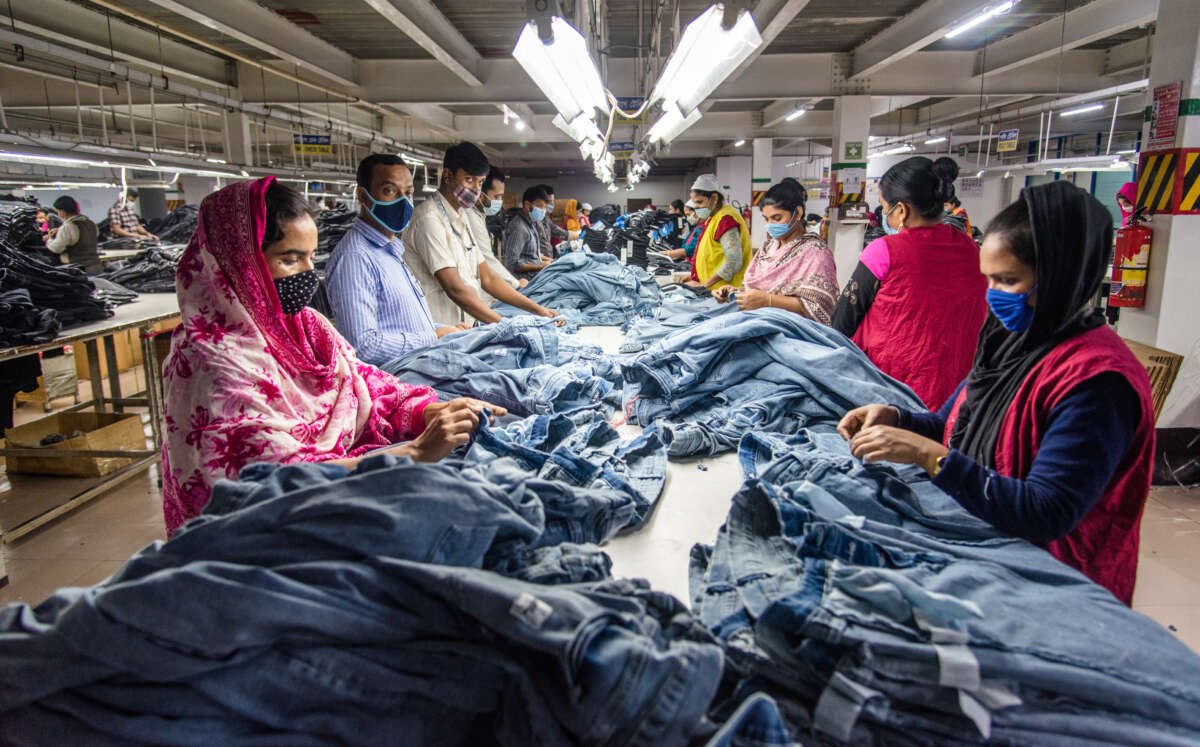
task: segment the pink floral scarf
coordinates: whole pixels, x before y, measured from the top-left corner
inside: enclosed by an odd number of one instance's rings
[[[403,384],[394,377],[357,360],[352,349],[326,319],[308,307],[295,316],[284,315],[261,248],[265,227],[265,191],[274,178],[235,183],[202,200],[198,225],[177,269],[176,285],[183,321],[173,334],[171,350],[163,365],[167,432],[162,455],[164,518],[169,533],[200,512],[208,502],[215,479],[236,477],[241,468],[255,461],[287,463],[347,458],[418,435],[424,429],[423,410],[437,398],[430,388]]]
[[[785,243],[769,238],[754,256],[744,276],[744,285],[749,288],[797,298],[805,308],[808,318],[829,326],[839,293],[834,258],[825,241],[814,233],[806,233]]]

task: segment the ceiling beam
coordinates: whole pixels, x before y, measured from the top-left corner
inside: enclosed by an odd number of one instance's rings
[[[1123,75],[1136,73],[1144,77],[1148,76],[1152,57],[1153,43],[1153,34],[1149,33],[1142,39],[1136,39],[1110,48],[1105,51],[1105,61],[1102,73],[1105,77]]]
[[[858,78],[870,76],[921,50],[942,37],[953,27],[987,5],[986,0],[927,0],[923,4],[853,50],[853,60],[851,77]]]
[[[911,95],[907,96],[874,96],[872,103],[872,118],[886,115],[894,111],[912,106],[926,100],[929,96],[919,95]]]
[[[1089,3],[1067,13],[1065,19],[1061,16],[1028,29],[988,46],[981,58],[982,64],[976,65],[975,77],[1004,73],[1047,58],[1057,58],[1061,49],[1070,50],[1127,30],[1153,22],[1157,18],[1158,0],[1094,0]]]
[[[762,109],[763,121],[762,127],[767,130],[788,121],[787,117],[799,109],[810,110],[826,97],[810,97],[803,99],[788,99],[775,101]]]
[[[356,87],[358,83],[355,58],[344,51],[322,40],[276,13],[261,6],[251,0],[148,0],[156,5],[284,60],[298,67],[347,86]]]
[[[234,84],[226,59],[178,41],[169,35],[162,35],[155,32],[65,0],[41,0],[31,3],[14,4],[14,18],[10,24],[18,30],[100,54],[135,63],[157,72],[164,72],[173,77],[184,77],[213,87],[225,87]]]
[[[810,0],[759,0],[751,12],[764,43],[727,77],[731,81],[737,81],[767,49],[778,36],[810,2]]]
[[[482,85],[482,80],[478,77],[482,58],[470,43],[429,0],[362,0],[404,34],[408,36],[467,85],[477,87]]]

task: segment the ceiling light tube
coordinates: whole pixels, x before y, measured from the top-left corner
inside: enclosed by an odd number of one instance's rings
[[[973,18],[953,28],[945,34],[945,38],[953,38],[973,28],[998,15],[1008,12],[1015,4],[1017,0],[1007,0],[991,8],[986,8]]]
[[[739,66],[764,42],[749,11],[742,11],[732,29],[723,27],[724,3],[715,3],[688,25],[665,67],[650,96],[650,102],[661,100],[675,103],[682,112],[692,112]]]
[[[869,158],[893,155],[912,152],[914,149],[912,145],[907,144],[870,154]]]
[[[1081,114],[1100,110],[1104,108],[1104,103],[1098,103],[1064,111],[1059,114],[1059,116],[1066,117],[1075,116]]]
[[[581,114],[594,118],[596,109],[607,112],[609,108],[608,96],[594,62],[588,52],[585,40],[577,30],[559,16],[550,19],[551,39],[544,41],[539,37],[537,22],[531,21],[526,24],[512,52],[513,56],[566,121],[573,121]]]
[[[733,147],[740,147],[744,145],[746,141],[744,140],[746,139],[739,139],[733,143]]]
[[[947,140],[947,136],[939,136],[924,141],[924,144],[929,145],[944,142]]]
[[[699,109],[693,110],[688,116],[684,117],[673,103],[664,105],[663,113],[660,117],[651,127],[646,136],[651,143],[661,143],[668,146],[681,134],[701,118],[702,114]]]
[[[789,114],[785,117],[785,121],[793,121],[798,118],[805,114],[805,109],[799,108]]]

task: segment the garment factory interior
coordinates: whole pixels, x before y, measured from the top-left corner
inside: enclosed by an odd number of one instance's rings
[[[262,0],[13,0],[0,4],[0,626],[0,744],[107,744],[1116,745],[1200,744],[1200,251],[1200,11],[1192,0]]]

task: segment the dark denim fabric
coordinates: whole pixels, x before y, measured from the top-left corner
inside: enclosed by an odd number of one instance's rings
[[[616,364],[598,348],[560,334],[550,320],[526,315],[446,336],[434,344],[392,360],[381,368],[410,384],[431,386],[442,399],[470,396],[504,407],[517,416],[557,412],[602,402],[614,407],[620,404],[619,393],[613,386],[621,381]]]
[[[563,511],[562,522],[567,528],[560,541],[582,542],[606,540],[613,532],[635,529],[649,517],[662,491],[666,474],[666,449],[657,428],[650,427],[629,441],[623,441],[598,408],[583,408],[567,413],[533,416],[500,428],[481,425],[474,442],[461,459],[493,483],[501,478],[493,474],[501,464],[511,463],[515,469],[514,479],[537,479],[549,521],[552,508]],[[594,491],[607,497],[602,500],[594,499],[593,506],[575,506],[580,497],[590,497]],[[552,501],[544,496],[552,491],[557,497]],[[589,539],[589,535],[604,535],[599,539]]]
[[[739,454],[746,472],[777,484],[750,479],[736,497],[714,548],[693,550],[692,595],[697,616],[726,643],[728,688],[743,693],[757,690],[774,696],[794,734],[852,744],[1054,743],[1179,744],[1200,740],[1200,659],[1161,627],[1125,607],[1104,590],[1029,543],[1000,536],[908,469],[861,465],[833,438],[803,431],[795,435],[756,434],[745,437]]]
[[[660,420],[671,456],[710,455],[736,448],[741,436],[748,432],[794,433],[798,428],[823,426],[830,431],[848,409],[872,402],[902,402],[919,407],[917,396],[901,383],[881,373],[853,343],[836,331],[792,313],[773,308],[716,317],[667,336],[643,353],[620,363],[625,381],[623,402],[632,422],[646,424]]]
[[[251,466],[239,482],[222,482],[206,512],[168,541],[145,548],[110,580],[90,589],[63,589],[39,606],[12,605],[0,612],[0,730],[6,743],[311,744],[683,744],[698,729],[716,688],[722,665],[721,649],[679,602],[630,581],[541,586],[485,570],[491,558],[511,559],[518,552],[554,565],[547,552],[529,554],[542,535],[542,511],[531,491],[515,494],[445,465],[419,465],[387,456],[367,460],[353,473],[328,465]]]
[[[616,256],[583,250],[564,255],[539,272],[521,293],[537,303],[560,312],[576,311],[579,315],[571,314],[567,317],[583,325],[606,326],[623,325],[632,318],[651,314],[661,301],[662,293],[654,279],[641,268],[624,266]],[[503,316],[516,316],[529,313],[507,304],[497,303],[491,308]]]

